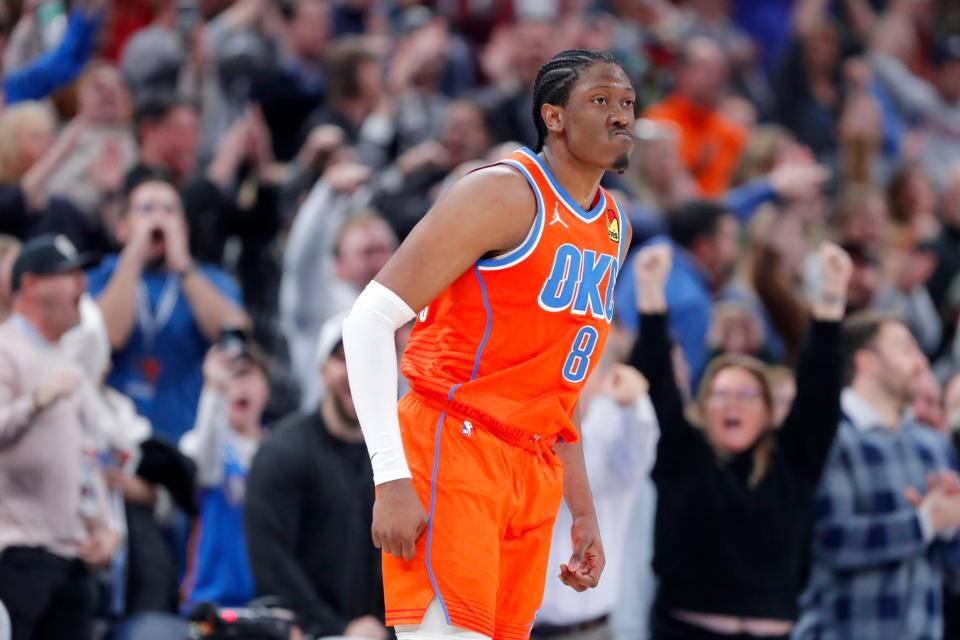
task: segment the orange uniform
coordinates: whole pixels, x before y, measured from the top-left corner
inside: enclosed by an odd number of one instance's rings
[[[600,188],[589,211],[583,211],[553,178],[540,158],[525,148],[500,161],[523,175],[536,196],[537,210],[530,233],[519,247],[499,257],[479,260],[420,313],[400,366],[413,390],[399,402],[401,433],[415,488],[429,516],[428,531],[418,542],[416,558],[410,562],[384,555],[384,573],[387,625],[418,624],[432,598],[436,595],[450,624],[498,638],[525,640],[541,600],[552,529],[562,492],[562,467],[551,447],[557,440],[574,441],[579,437],[571,418],[581,390],[602,352],[613,315],[613,288],[625,247],[623,218],[613,198]]]

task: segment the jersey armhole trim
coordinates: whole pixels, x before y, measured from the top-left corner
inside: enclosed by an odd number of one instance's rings
[[[482,270],[501,270],[515,265],[521,262],[531,254],[539,243],[544,227],[544,209],[542,196],[534,179],[526,168],[520,163],[511,159],[506,159],[497,164],[505,164],[520,172],[527,182],[534,194],[537,202],[537,210],[529,232],[523,242],[515,248],[501,255],[487,259],[481,259],[476,262],[477,267]]]
[[[624,222],[624,216],[623,212],[615,198],[606,192],[604,195],[610,203],[612,203],[618,217],[619,232],[618,263],[619,265],[623,265],[625,251],[628,247],[625,246],[626,232],[625,234],[626,228]]]

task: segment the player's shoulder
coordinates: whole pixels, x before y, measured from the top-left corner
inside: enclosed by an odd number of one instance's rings
[[[495,211],[510,210],[528,210],[536,204],[535,196],[526,180],[518,170],[506,164],[493,164],[478,169],[462,177],[449,190],[447,197],[461,199],[470,206],[485,205]]]

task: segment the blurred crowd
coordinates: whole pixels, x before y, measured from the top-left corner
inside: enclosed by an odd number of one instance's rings
[[[960,638],[960,604],[948,590],[960,577],[960,486],[954,442],[960,441],[960,124],[960,5],[948,0],[10,0],[0,5],[0,455],[0,595],[15,638],[185,638],[185,617],[199,604],[291,610],[297,621],[281,633],[385,639],[378,553],[369,540],[373,479],[349,390],[340,335],[342,316],[451,181],[536,141],[530,94],[539,66],[564,48],[600,49],[614,53],[634,82],[640,104],[630,167],[603,180],[632,222],[634,251],[619,271],[614,328],[604,362],[584,399],[588,454],[610,564],[606,589],[581,601],[548,585],[538,638],[580,637],[602,627],[619,638]],[[817,442],[796,441],[797,425],[767,450],[763,433],[740,445],[704,426],[687,444],[679,403],[747,405],[763,396],[770,426],[818,423]],[[674,505],[691,500],[707,513],[739,513],[740,498],[704,499],[721,467],[751,495],[743,520],[694,518]],[[716,357],[753,357],[725,365],[754,373],[762,388],[719,395]],[[667,241],[674,250],[660,281],[634,257],[641,246]],[[740,556],[703,539],[704,527],[742,538]],[[821,308],[838,301],[855,323],[839,334]],[[776,521],[773,549],[743,525]],[[893,445],[878,436],[862,424],[892,424]],[[787,515],[767,509],[785,496],[801,507]],[[676,487],[678,467],[707,484]],[[643,307],[644,291],[661,286],[665,299]],[[762,492],[767,477],[799,489]],[[752,417],[714,417],[733,430]],[[710,463],[693,471],[682,466],[702,453]],[[714,591],[696,585],[699,568],[714,582]],[[667,350],[642,346],[648,330]],[[905,470],[869,482],[886,465]],[[670,542],[674,527],[700,530]]]

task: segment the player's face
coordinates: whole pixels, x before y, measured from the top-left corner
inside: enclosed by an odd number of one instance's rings
[[[564,114],[564,130],[568,146],[574,156],[591,165],[610,169],[621,170],[627,167],[634,143],[635,107],[636,94],[624,71],[614,63],[597,63],[584,70],[572,88]]]

